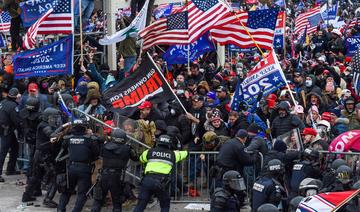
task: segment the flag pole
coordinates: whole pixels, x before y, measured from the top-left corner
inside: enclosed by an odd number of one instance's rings
[[[82,0],[79,0],[79,18],[80,24],[79,22],[80,26],[80,46],[81,44],[80,49],[80,61],[82,67],[83,64],[83,31],[82,27],[83,29],[82,22]]]
[[[285,23],[284,22],[283,31],[284,29],[283,38],[283,47],[284,61],[286,60],[286,39],[285,41],[286,37],[285,35],[286,31],[286,12],[284,12],[284,16],[283,19]]]
[[[156,64],[153,59],[147,51],[147,55],[152,62],[153,64],[156,68],[161,77],[165,82],[174,96],[175,96],[176,99],[179,103],[181,107],[184,111],[185,113],[189,113],[188,112],[178,97],[175,93],[171,86],[170,86],[168,82],[164,76],[161,71]]]
[[[190,42],[188,45],[188,49],[187,53],[188,61],[186,62],[188,62],[187,66],[188,70],[188,73],[190,73]],[[188,0],[185,1],[186,6],[187,10],[186,8],[187,12],[189,8],[188,5]],[[189,33],[189,30],[188,31]]]
[[[254,39],[250,32],[249,32],[240,19],[237,14],[233,11],[231,7],[228,3],[227,1],[222,1],[223,3],[227,5],[230,10],[234,15],[240,23],[251,39],[261,54],[263,58],[265,56],[263,51],[261,49],[257,43]]]

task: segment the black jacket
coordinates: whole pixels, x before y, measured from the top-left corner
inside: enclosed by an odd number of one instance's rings
[[[298,128],[302,131],[305,127],[304,123],[300,120],[300,118],[292,114],[288,114],[287,116],[282,118],[279,116],[276,117],[272,123],[271,133],[272,133],[273,138],[275,138],[283,134],[288,132],[293,129]]]

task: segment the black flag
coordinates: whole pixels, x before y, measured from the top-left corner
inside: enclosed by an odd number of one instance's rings
[[[122,115],[130,116],[135,112],[140,104],[146,100],[156,103],[164,102],[174,98],[174,96],[168,84],[165,80],[163,76],[158,70],[152,59],[149,54],[142,62],[139,68],[128,77],[123,80],[111,88],[107,90],[104,94],[104,100],[106,101],[106,105],[111,106],[112,110],[118,112]]]

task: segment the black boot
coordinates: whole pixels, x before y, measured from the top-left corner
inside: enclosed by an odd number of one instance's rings
[[[22,202],[26,202],[35,201],[36,199],[36,198],[31,196],[29,193],[25,192],[24,191],[22,198]]]
[[[43,202],[43,205],[49,208],[57,208],[58,205],[55,201],[45,198]]]
[[[0,182],[5,182],[5,180],[0,174]]]
[[[34,191],[33,196],[36,197],[42,196],[42,192],[41,189],[38,189]]]

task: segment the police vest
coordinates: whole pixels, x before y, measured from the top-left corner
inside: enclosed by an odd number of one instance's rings
[[[174,152],[168,149],[159,147],[158,147],[150,149],[147,153],[146,156],[147,163],[145,169],[145,174],[151,173],[162,174],[169,174],[171,171],[176,162],[176,157]]]
[[[121,169],[125,168],[130,157],[130,146],[124,144],[120,144],[112,142],[109,142],[105,144],[101,155],[103,159],[103,168]]]
[[[301,181],[308,177],[308,169],[310,165],[311,167],[311,163],[306,161],[304,161],[299,163],[298,163],[293,166],[291,179],[290,183],[290,187],[292,192],[298,192]]]
[[[92,141],[91,136],[83,135],[85,136],[79,136],[71,135],[65,138],[68,140],[68,141],[69,160],[72,162],[90,163],[93,156],[91,148],[91,143]]]

